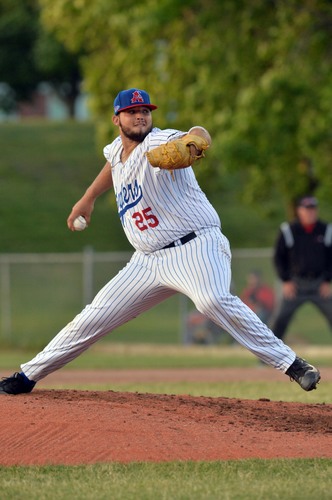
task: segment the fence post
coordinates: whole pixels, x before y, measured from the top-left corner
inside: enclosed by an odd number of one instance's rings
[[[10,270],[10,265],[9,260],[1,259],[1,281],[0,298],[1,320],[1,335],[3,339],[9,340],[11,336],[11,297]]]

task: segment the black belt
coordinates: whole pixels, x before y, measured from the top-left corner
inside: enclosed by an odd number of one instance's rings
[[[183,245],[195,238],[197,237],[196,233],[195,232],[191,232],[178,240],[175,242],[173,242],[162,248],[163,249],[165,249],[175,247],[181,245],[179,244]]]

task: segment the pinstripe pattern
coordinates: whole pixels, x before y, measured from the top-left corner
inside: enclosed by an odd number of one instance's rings
[[[168,250],[161,268],[162,282],[190,297],[198,310],[227,331],[242,345],[267,363],[282,371],[286,371],[295,358],[295,353],[287,346],[276,338],[269,328],[237,297],[230,294],[231,270],[231,258],[228,240],[218,229],[211,229],[185,245]]]
[[[154,128],[142,143],[137,146],[123,165],[120,158],[122,149],[120,137],[104,148],[104,154],[112,167],[112,173],[119,214],[126,236],[135,249],[145,253],[151,253],[192,231],[205,227],[220,227],[220,221],[216,212],[199,186],[192,168],[178,170],[174,172],[174,181],[169,172],[151,167],[145,155],[146,152],[165,142],[180,137],[185,133],[171,129],[163,130]],[[157,217],[159,224],[151,230],[140,231],[135,223],[134,214],[142,211],[148,207],[152,208],[151,212]]]
[[[33,380],[37,381],[63,366],[77,357],[95,342],[108,333],[169,297],[176,292],[160,284],[157,275],[157,260],[154,265],[147,267],[142,255],[136,252],[129,263],[108,283],[102,288],[91,303],[66,326],[54,338],[35,358],[21,367],[25,374]]]
[[[132,152],[125,163],[121,163],[122,144],[120,137],[104,148],[104,153],[112,168],[112,174],[119,215],[128,239],[136,250],[128,265],[103,287],[91,303],[66,326],[58,334],[35,358],[21,366],[26,376],[35,381],[62,367],[82,353],[97,340],[177,292],[187,295],[201,312],[227,331],[241,344],[264,361],[278,369],[285,372],[295,359],[295,353],[271,332],[241,300],[230,293],[231,271],[231,257],[228,239],[220,232],[220,221],[216,212],[198,185],[192,168],[176,170],[174,181],[168,171],[151,168],[145,155],[146,151],[184,134],[171,129],[162,131],[155,128]],[[161,248],[193,231],[198,236],[184,245],[166,249]]]
[[[22,369],[27,376],[36,381],[67,364],[103,336],[177,292],[183,293],[189,297],[200,311],[231,334],[237,341],[267,363],[284,372],[295,359],[295,353],[271,332],[265,324],[237,297],[230,294],[231,269],[230,264],[231,259],[228,239],[217,229],[202,231],[199,236],[186,244],[165,250],[160,250],[148,256],[136,251],[128,265],[100,291],[92,302],[48,344],[44,350],[28,363],[22,365]]]

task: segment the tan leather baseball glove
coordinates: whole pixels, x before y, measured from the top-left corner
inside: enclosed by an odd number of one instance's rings
[[[146,153],[147,158],[152,166],[172,171],[178,169],[186,168],[192,165],[196,161],[204,156],[204,152],[209,146],[207,140],[197,135],[191,134],[187,134],[179,139],[161,145]]]

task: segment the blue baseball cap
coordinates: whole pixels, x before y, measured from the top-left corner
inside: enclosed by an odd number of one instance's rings
[[[143,106],[155,111],[158,107],[150,103],[150,98],[148,93],[143,90],[132,88],[133,89],[124,90],[120,92],[116,97],[114,101],[114,114],[117,115],[122,111],[135,107],[139,106]]]

